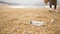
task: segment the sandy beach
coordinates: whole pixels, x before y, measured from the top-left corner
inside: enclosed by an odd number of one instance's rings
[[[36,8],[12,8],[5,6],[0,6],[0,34],[60,34],[60,7],[57,8],[58,12],[53,12],[55,11],[49,12],[49,10],[47,9],[50,9],[45,7],[41,8],[40,7]],[[41,21],[43,21],[45,25],[41,26],[37,26],[30,24],[30,20],[31,22],[32,20]],[[55,21],[54,23],[51,23],[51,19],[53,19],[54,17]]]

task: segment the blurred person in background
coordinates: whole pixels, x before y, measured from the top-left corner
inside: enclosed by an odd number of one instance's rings
[[[56,8],[57,6],[57,0],[44,0],[44,2],[47,6],[48,1],[49,3],[50,8],[49,11],[52,11],[52,6],[54,6],[54,11],[57,12]]]

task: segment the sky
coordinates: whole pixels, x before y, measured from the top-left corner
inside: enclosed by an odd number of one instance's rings
[[[43,0],[0,0],[1,1],[12,3],[19,3],[23,6],[44,6],[45,5]],[[59,3],[56,4],[60,5],[60,0],[56,1]]]

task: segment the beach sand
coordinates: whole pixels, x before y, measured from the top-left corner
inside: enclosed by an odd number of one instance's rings
[[[60,34],[60,7],[57,8],[58,12],[53,12],[55,11],[49,12],[49,9],[48,11],[49,8],[39,8],[41,7],[37,8],[10,8],[6,6],[0,6],[0,34]],[[34,20],[39,21],[43,21],[44,23],[44,25],[40,26],[38,26],[30,24],[31,23],[29,22]],[[53,19],[55,19],[54,23],[51,23],[51,19],[55,18]]]

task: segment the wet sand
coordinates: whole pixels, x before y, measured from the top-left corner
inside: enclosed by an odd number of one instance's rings
[[[57,8],[58,12],[53,12],[55,11],[49,12],[48,9],[50,8],[10,8],[6,6],[0,6],[0,34],[60,34],[60,7]],[[39,26],[37,26],[30,24],[30,20],[31,22],[32,20],[41,21],[43,21],[45,25]],[[53,23],[51,23],[51,19],[52,19],[55,18],[55,22]]]

